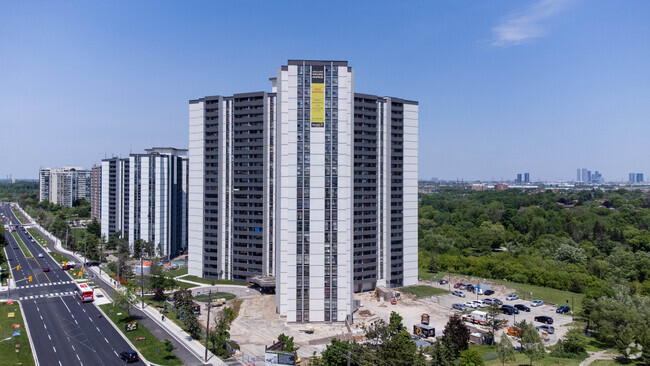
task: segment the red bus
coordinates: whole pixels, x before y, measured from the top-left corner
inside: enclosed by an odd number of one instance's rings
[[[94,293],[92,288],[86,283],[77,283],[77,296],[80,298],[81,302],[86,302],[95,300],[94,299]]]

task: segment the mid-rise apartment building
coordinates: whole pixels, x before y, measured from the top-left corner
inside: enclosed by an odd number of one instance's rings
[[[222,278],[240,281],[258,275],[275,277],[277,308],[290,321],[344,321],[353,311],[352,292],[370,290],[378,286],[403,286],[417,283],[417,147],[418,103],[404,99],[355,93],[352,69],[343,61],[292,60],[277,70],[271,91],[207,97],[190,101],[189,182],[189,274],[208,278]]]
[[[153,243],[161,256],[174,257],[187,249],[187,186],[188,168],[187,151],[173,148],[153,148],[146,150],[146,154],[132,154],[127,158],[111,158],[102,160],[101,211],[101,221],[102,235],[106,240],[112,235],[118,233],[127,238],[132,249],[135,241],[139,239]]]
[[[83,169],[82,167],[66,166],[60,168],[54,169],[48,167],[39,171],[39,201],[46,201],[63,206],[71,207],[76,200],[80,199],[84,199],[91,202],[91,171]]]

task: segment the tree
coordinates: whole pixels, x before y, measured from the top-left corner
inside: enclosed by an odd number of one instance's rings
[[[186,307],[191,307],[193,302],[193,295],[189,289],[181,289],[173,293],[174,307],[179,310]]]
[[[341,341],[337,339],[332,339],[332,341],[322,353],[320,358],[314,361],[310,360],[310,366],[321,361],[320,365],[327,366],[343,366],[347,365],[347,357],[350,353],[351,365],[357,365],[356,358],[351,354],[353,353],[352,346],[349,341]]]
[[[164,348],[166,352],[170,353],[176,348],[169,339],[165,339],[163,342],[163,348]]]
[[[529,323],[524,320],[516,324],[516,327],[519,332],[520,344],[523,352],[530,360],[530,364],[533,365],[533,361],[542,359],[545,355],[545,348],[542,340],[537,330],[533,324]]]
[[[128,314],[130,315],[130,307],[137,303],[137,299],[135,295],[132,291],[127,288],[123,288],[123,290],[118,290],[114,292],[114,301],[118,306],[126,309]]]
[[[497,345],[497,355],[504,366],[506,361],[515,361],[515,356],[513,346],[509,338],[505,333],[501,337],[501,341]]]
[[[467,350],[468,348],[470,337],[470,332],[459,314],[454,314],[449,319],[443,331],[444,335],[443,340],[446,344],[456,359],[463,350]]]
[[[100,238],[101,236],[101,226],[99,222],[97,220],[93,219],[93,221],[88,224],[86,229],[87,233],[96,237],[96,238]]]
[[[197,316],[194,312],[191,306],[184,306],[178,311],[183,319],[183,322],[185,326],[185,330],[189,333],[192,338],[197,339],[201,338],[202,327],[198,321]]]
[[[278,341],[281,342],[282,346],[281,351],[286,352],[293,352],[297,350],[297,349],[294,345],[294,337],[290,337],[286,335],[282,332],[278,337]]]
[[[499,307],[498,303],[495,302],[489,306],[487,313],[487,320],[486,325],[490,330],[491,341],[491,345],[495,344],[496,331],[503,326],[504,322],[503,320],[497,318],[497,315],[501,314],[501,311]]]
[[[218,357],[229,357],[226,345],[227,341],[230,337],[229,331],[230,327],[229,323],[224,321],[219,321],[215,327],[213,327],[209,333],[209,341],[211,342],[212,346],[213,353]]]
[[[476,350],[472,349],[467,349],[469,350],[462,351],[459,358],[461,366],[484,366],[485,364],[483,358]]]
[[[432,346],[432,350],[430,354],[432,361],[432,366],[452,366],[456,363],[454,362],[456,358],[445,342],[437,342]]]

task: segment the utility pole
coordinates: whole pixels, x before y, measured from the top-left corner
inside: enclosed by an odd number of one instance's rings
[[[120,284],[120,257],[121,255],[119,247],[118,248],[117,257],[118,261],[117,270],[117,284],[116,289],[118,289]]]
[[[144,285],[143,266],[143,247],[141,246],[140,254],[141,268],[141,299],[142,309],[144,309]]]
[[[351,362],[351,351],[348,347],[347,358],[347,366],[350,366]]]
[[[103,239],[100,239],[100,251],[99,268],[99,275],[100,279],[101,277],[102,268],[101,268],[103,257]]]
[[[68,228],[66,225],[66,237],[65,241],[66,249],[68,248]]]
[[[82,265],[83,272],[87,274],[86,266],[87,260],[87,253],[86,248],[87,240],[84,236],[84,263]]]
[[[209,333],[210,325],[210,319],[211,299],[212,301],[211,294],[211,290],[210,288],[209,293],[207,308],[208,313],[207,316],[206,334],[205,339],[205,347],[204,362],[207,362],[208,344]]]

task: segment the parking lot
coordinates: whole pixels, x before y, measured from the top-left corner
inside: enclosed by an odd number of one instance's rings
[[[530,312],[520,310],[519,314],[508,315],[502,314],[497,318],[506,320],[510,326],[517,322],[524,320],[533,323],[536,327],[545,324],[534,320],[535,317],[544,315],[553,318],[552,326],[556,329],[554,334],[543,334],[543,338],[547,344],[551,345],[556,343],[558,339],[562,338],[569,328],[565,326],[573,321],[570,313],[564,314],[560,314],[556,313],[557,307],[551,304],[545,303],[540,306],[536,307],[531,306],[532,300],[506,300],[506,296],[513,292],[504,286],[493,286],[494,294],[488,295],[479,295],[464,290],[460,290],[466,295],[464,298],[448,294],[437,296],[436,299],[438,303],[442,308],[463,314],[476,310],[487,310],[487,308],[481,308],[477,309],[469,308],[464,312],[452,309],[452,304],[457,303],[463,304],[467,301],[480,300],[484,300],[488,298],[496,298],[502,301],[504,305],[509,305],[522,304],[530,308]],[[437,283],[427,283],[428,285],[449,290],[449,284],[440,285]],[[497,339],[500,339],[501,332],[505,332],[506,328],[497,333]],[[454,290],[452,283],[451,289]]]

